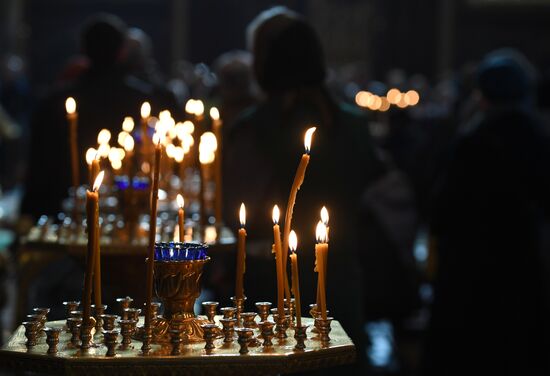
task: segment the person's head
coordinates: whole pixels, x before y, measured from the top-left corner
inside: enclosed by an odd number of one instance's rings
[[[257,82],[265,92],[282,92],[302,87],[311,87],[323,85],[326,74],[326,69],[322,47],[319,39],[314,29],[298,14],[284,7],[274,7],[259,14],[247,28],[247,40],[249,48],[253,53],[254,58],[253,67]]]
[[[152,59],[152,40],[142,29],[136,28],[130,28],[127,33],[128,43],[128,47],[125,62],[131,72],[136,73],[140,73],[145,70]]]
[[[235,102],[249,99],[253,94],[252,61],[252,57],[248,51],[235,50],[224,53],[214,61],[213,67],[218,78],[218,82],[220,94],[223,100],[229,102]]]
[[[485,57],[478,67],[477,76],[477,86],[484,100],[491,105],[522,103],[528,102],[533,96],[535,85],[535,70],[529,62],[522,54],[515,50],[509,49],[501,49],[492,52]]]
[[[90,60],[92,67],[99,68],[107,68],[116,65],[121,59],[126,43],[126,26],[124,22],[116,16],[109,14],[98,14],[90,18],[85,24],[81,33],[81,44],[84,52]]]

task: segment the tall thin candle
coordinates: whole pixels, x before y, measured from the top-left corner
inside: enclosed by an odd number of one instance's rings
[[[184,233],[185,235],[184,226],[184,199],[182,195],[178,193],[177,198],[177,203],[179,208],[178,211],[178,222],[179,236],[179,240],[180,242],[184,242]]]
[[[297,238],[296,233],[292,230],[289,236],[289,245],[291,253],[290,255],[292,275],[292,291],[294,296],[295,302],[295,306],[296,322],[298,327],[301,327],[301,306],[300,293],[299,282],[298,261],[298,257],[296,252],[297,248]]]
[[[315,251],[317,256],[318,281],[319,291],[319,304],[318,309],[320,312],[323,319],[326,319],[327,315],[326,310],[326,288],[325,284],[326,278],[325,274],[327,269],[326,267],[328,252],[328,248],[326,226],[319,220],[316,230],[317,243],[315,247]]]
[[[146,282],[146,305],[144,327],[146,336],[149,336],[151,332],[151,326],[152,314],[151,307],[153,291],[154,252],[156,233],[156,226],[159,184],[160,174],[160,167],[162,151],[161,137],[156,134],[155,152],[152,185],[150,203],[151,203],[149,237]],[[143,343],[142,349],[144,353],[147,353],[150,349],[149,337]]]
[[[91,192],[89,189],[86,193],[86,202],[87,224],[88,238],[87,249],[86,266],[83,296],[82,300],[83,304],[83,322],[88,324],[91,314],[91,297],[96,247],[96,242],[98,242],[96,227],[98,226],[99,204],[99,196],[98,191],[103,179],[104,174],[102,170],[98,175],[94,183]]]
[[[237,259],[236,276],[235,295],[237,299],[244,299],[244,284],[243,280],[245,271],[246,251],[245,253],[246,243],[246,236],[247,234],[245,229],[246,219],[246,211],[244,203],[241,204],[239,215],[241,227],[238,232],[238,246]]]
[[[67,119],[69,123],[69,138],[70,154],[71,162],[72,180],[72,184],[75,189],[78,187],[79,183],[78,156],[78,145],[77,138],[78,130],[78,114],[76,111],[76,103],[75,98],[69,97],[66,99],[65,106],[67,115]]]
[[[326,227],[326,241],[328,244],[329,238],[329,233],[330,229],[328,225],[329,220],[329,216],[328,211],[325,206],[323,206],[320,213],[321,221]],[[320,293],[319,280],[318,278],[317,291],[317,297],[316,301],[317,305],[317,308],[319,308],[320,300]],[[318,257],[317,252],[317,247],[316,250],[315,254],[316,258],[316,266],[315,271],[318,272],[317,267],[317,261]],[[325,268],[324,273],[326,279],[326,263],[324,264]],[[325,279],[325,283],[326,285],[326,281]]]
[[[273,228],[274,238],[274,245],[276,262],[277,280],[277,307],[278,313],[282,318],[284,315],[284,282],[283,265],[283,261],[281,239],[280,228],[278,224],[280,216],[279,206],[275,205],[272,213],[272,217],[274,224]]]
[[[218,109],[215,107],[210,108],[210,117],[212,118],[212,122],[213,132],[217,140],[217,146],[215,162],[215,173],[214,177],[215,181],[215,217],[217,225],[221,224],[222,218],[222,162],[221,158],[222,154],[222,121],[221,121]]]
[[[283,237],[283,268],[285,279],[285,294],[287,299],[290,303],[290,293],[288,285],[288,279],[286,270],[287,262],[290,230],[291,228],[293,211],[296,200],[297,193],[301,186],[304,180],[306,171],[310,158],[311,142],[313,134],[316,130],[316,127],[311,127],[305,132],[304,141],[305,151],[301,158],[299,165],[294,178],[288,201],[285,218]]]

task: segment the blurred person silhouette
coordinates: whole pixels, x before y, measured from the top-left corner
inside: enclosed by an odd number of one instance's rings
[[[213,68],[218,78],[217,93],[220,103],[220,113],[224,123],[224,132],[229,132],[231,127],[242,111],[251,106],[257,103],[257,98],[258,94],[253,77],[252,68],[252,57],[250,53],[246,51],[235,50],[224,53],[214,61]]]
[[[424,370],[426,375],[505,374],[548,375],[548,339],[546,334],[543,294],[540,233],[543,217],[548,214],[550,182],[550,141],[533,108],[534,70],[523,56],[512,50],[497,50],[484,58],[477,70],[477,86],[481,99],[478,112],[471,122],[462,127],[440,181],[434,200],[431,230],[435,240],[437,273],[434,288],[435,293],[425,355]]]
[[[380,218],[377,207],[367,214],[367,205],[376,200],[381,208],[383,199],[407,203],[399,191],[404,186],[393,186],[394,198],[390,194],[380,197],[385,192],[383,180],[388,174],[388,167],[377,153],[368,130],[366,119],[350,107],[336,102],[325,87],[326,66],[321,44],[315,31],[301,16],[283,7],[276,7],[261,13],[248,27],[248,41],[254,57],[253,68],[257,82],[266,95],[266,100],[245,112],[233,127],[224,144],[224,177],[226,190],[225,219],[236,221],[238,208],[242,201],[247,205],[248,259],[249,266],[245,275],[246,293],[250,301],[274,295],[276,289],[275,264],[271,255],[272,231],[271,213],[274,203],[279,206],[284,217],[289,192],[300,156],[304,153],[304,132],[313,125],[317,127],[311,147],[311,158],[304,182],[298,194],[292,224],[298,235],[299,243],[302,312],[307,315],[306,305],[315,301],[314,247],[316,226],[322,206],[326,205],[330,213],[330,247],[327,289],[328,308],[331,315],[340,321],[357,346],[357,363],[347,371],[357,373],[365,369],[365,344],[364,332],[365,312],[364,302],[375,287],[366,283],[362,262],[380,249],[380,243],[389,243],[383,223],[391,222],[395,217]],[[253,263],[261,257],[269,260],[269,269],[256,268]],[[395,255],[394,260],[403,257],[397,245],[388,252]],[[400,299],[390,292],[388,298]],[[273,283],[250,283],[259,280]],[[386,270],[387,277],[395,270]]]
[[[67,97],[72,96],[76,100],[79,119],[78,132],[79,161],[81,168],[80,178],[82,183],[86,182],[87,172],[84,156],[86,149],[97,146],[97,134],[103,128],[109,129],[114,136],[120,131],[122,122],[125,116],[131,116],[139,120],[141,103],[146,100],[151,102],[154,114],[164,108],[163,99],[157,99],[150,85],[134,77],[129,76],[123,65],[127,51],[127,28],[123,21],[111,14],[99,14],[91,17],[84,25],[81,34],[81,47],[89,62],[89,68],[80,73],[68,86],[57,89],[43,99],[34,113],[32,123],[31,158],[26,187],[27,191],[23,207],[23,212],[36,215],[56,213],[60,208],[60,202],[67,194],[67,189],[70,185],[70,164],[67,138],[68,128],[64,104]],[[49,186],[48,200],[42,200],[43,186],[47,181]]]

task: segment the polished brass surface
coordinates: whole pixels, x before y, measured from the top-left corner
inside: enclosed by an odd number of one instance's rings
[[[270,309],[273,303],[269,302],[258,302],[256,303],[255,304],[256,308],[261,321],[265,321],[267,320],[270,313]]]
[[[214,316],[215,318],[217,308],[219,304],[219,302],[207,301],[206,302],[202,302],[202,306],[205,312],[205,314],[210,322],[214,322]]]
[[[324,347],[316,336],[307,328],[306,350],[299,352],[293,350],[295,343],[294,339],[274,340],[274,346],[249,348],[248,355],[240,355],[238,343],[224,343],[222,338],[214,341],[215,348],[208,355],[204,349],[204,342],[182,345],[181,356],[170,356],[172,347],[169,343],[152,345],[151,353],[147,357],[141,354],[139,341],[134,341],[133,347],[126,350],[118,350],[116,357],[105,357],[107,349],[103,341],[103,334],[94,332],[94,345],[84,354],[70,343],[70,334],[61,333],[56,356],[47,355],[47,345],[44,338],[40,338],[36,346],[28,349],[25,344],[24,327],[20,326],[0,351],[0,364],[5,368],[17,371],[33,371],[41,374],[66,375],[77,375],[92,374],[96,376],[119,374],[228,375],[281,374],[311,370],[352,363],[355,358],[355,347],[338,322],[332,321],[331,342]],[[47,326],[62,328],[66,321],[48,322]],[[303,318],[303,325],[313,325],[312,318]],[[221,316],[216,316],[217,323]],[[139,324],[143,324],[142,316]]]
[[[275,324],[274,322],[265,320],[267,321],[263,321],[259,322],[260,329],[261,335],[264,340],[264,341],[262,345],[265,347],[269,347],[273,346],[273,344],[272,340],[274,336],[273,328]]]
[[[295,350],[299,351],[303,351],[305,348],[305,339],[307,338],[307,334],[306,334],[308,326],[304,325],[300,326],[296,325],[294,327],[295,332],[294,339],[296,340],[296,344],[294,348]]]
[[[320,339],[322,343],[326,344],[331,341],[331,337],[330,339],[329,334],[331,331],[331,324],[333,320],[332,316],[325,319],[319,317],[314,320],[316,321]]]

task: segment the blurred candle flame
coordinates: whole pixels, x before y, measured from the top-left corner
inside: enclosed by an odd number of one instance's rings
[[[209,113],[212,120],[219,120],[220,116],[219,111],[216,107],[212,107]]]
[[[328,225],[329,220],[329,216],[328,211],[324,205],[321,210],[320,216],[321,218],[322,223],[326,226]]]
[[[291,230],[290,234],[289,235],[289,247],[292,252],[296,252],[298,239],[297,241],[297,236],[294,230]]]
[[[149,103],[150,102],[144,102],[141,107],[140,112],[142,118],[148,118],[150,115],[151,111],[151,107]]]
[[[94,182],[93,187],[93,191],[98,191],[100,187],[104,177],[104,171],[100,171],[97,176]]]
[[[274,223],[274,224],[278,224],[280,217],[280,211],[277,205],[276,204],[273,208],[272,215],[272,219]]]
[[[67,114],[74,114],[76,111],[76,102],[74,98],[72,97],[68,97],[65,102],[65,106]]]
[[[241,226],[244,227],[246,223],[246,209],[244,203],[242,203],[240,207],[239,216]]]
[[[177,197],[177,201],[178,207],[183,209],[184,207],[184,199],[182,195],[180,194],[178,194]]]
[[[313,134],[316,130],[316,127],[311,127],[306,131],[304,139],[304,144],[306,153],[309,154],[309,153],[311,149],[311,143]]]

